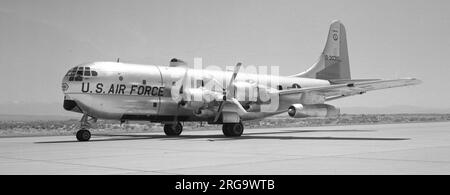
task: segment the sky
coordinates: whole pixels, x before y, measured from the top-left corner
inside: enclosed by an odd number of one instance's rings
[[[279,66],[280,75],[291,75],[306,70],[316,61],[323,49],[331,21],[338,19],[346,26],[352,77],[356,79],[371,78],[391,78],[413,77],[421,79],[424,83],[416,86],[378,91],[330,102],[338,106],[365,106],[386,107],[395,105],[416,106],[432,108],[450,108],[450,89],[448,79],[450,75],[450,1],[446,0],[345,0],[337,1],[313,0],[309,1],[289,0],[101,0],[0,0],[0,104],[44,104],[62,102],[61,81],[64,74],[72,67],[85,62],[102,61],[115,61],[118,57],[123,62],[142,64],[167,65],[172,57],[180,58],[192,64],[195,57],[202,57],[204,65],[229,66],[241,61],[244,65]]]

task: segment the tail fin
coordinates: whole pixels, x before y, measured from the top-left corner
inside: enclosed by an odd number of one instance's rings
[[[344,25],[339,21],[335,21],[331,24],[325,48],[320,57],[317,63],[316,63],[310,68],[306,71],[293,76],[297,77],[312,78],[327,80],[351,80],[348,52],[347,44],[346,31]]]

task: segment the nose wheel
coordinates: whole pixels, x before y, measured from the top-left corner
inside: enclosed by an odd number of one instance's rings
[[[77,140],[80,141],[89,141],[91,137],[91,135],[90,131],[89,131],[85,129],[80,129],[82,130],[77,131],[76,136]]]
[[[91,117],[91,119],[88,118],[90,117],[86,114],[84,114],[80,121],[80,130],[77,131],[76,136],[77,140],[81,142],[85,141],[89,141],[91,137],[91,134],[89,130],[86,129],[89,129],[91,126],[91,122],[97,122],[97,118]]]

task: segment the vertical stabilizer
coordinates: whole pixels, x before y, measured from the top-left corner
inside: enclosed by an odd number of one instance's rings
[[[324,49],[317,63],[316,63],[310,68],[306,71],[293,76],[298,77],[311,78],[327,80],[342,80],[340,79],[350,80],[351,79],[348,53],[346,31],[344,25],[339,21],[334,21],[330,27],[328,36],[326,44]]]

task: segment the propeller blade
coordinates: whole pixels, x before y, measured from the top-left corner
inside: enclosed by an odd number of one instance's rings
[[[188,76],[188,70],[186,67],[185,72],[185,73],[182,79],[181,84],[180,90],[179,93],[182,94],[185,92],[185,87],[184,87],[186,83],[186,80]]]
[[[186,95],[185,90],[185,83],[188,76],[188,69],[189,68],[185,67],[185,73],[181,81],[181,85],[179,90],[179,94],[181,97],[181,98],[177,104],[177,111],[174,117],[174,122],[178,122],[179,112],[180,112],[179,110],[181,106],[185,101],[185,97],[184,96]]]
[[[228,84],[226,91],[226,96],[227,98],[231,98],[234,97],[234,83],[238,73],[242,64],[243,63],[237,63],[234,69],[233,74],[229,82],[229,86]]]
[[[237,63],[234,69],[232,76],[226,89],[223,90],[224,99],[220,102],[219,107],[217,111],[217,113],[215,117],[214,122],[217,122],[224,107],[224,104],[229,100],[227,99],[231,99],[231,102],[235,104],[236,104],[237,101],[238,107],[242,108],[245,111],[238,101],[233,97],[235,96],[234,91],[234,83],[238,73],[242,64],[241,62]]]
[[[231,101],[232,102],[236,105],[239,110],[238,111],[239,114],[244,114],[248,112],[245,110],[245,109],[236,98],[232,98]]]
[[[225,101],[221,101],[219,105],[219,107],[217,113],[215,117],[214,122],[217,122],[223,109],[224,103],[225,105]]]

